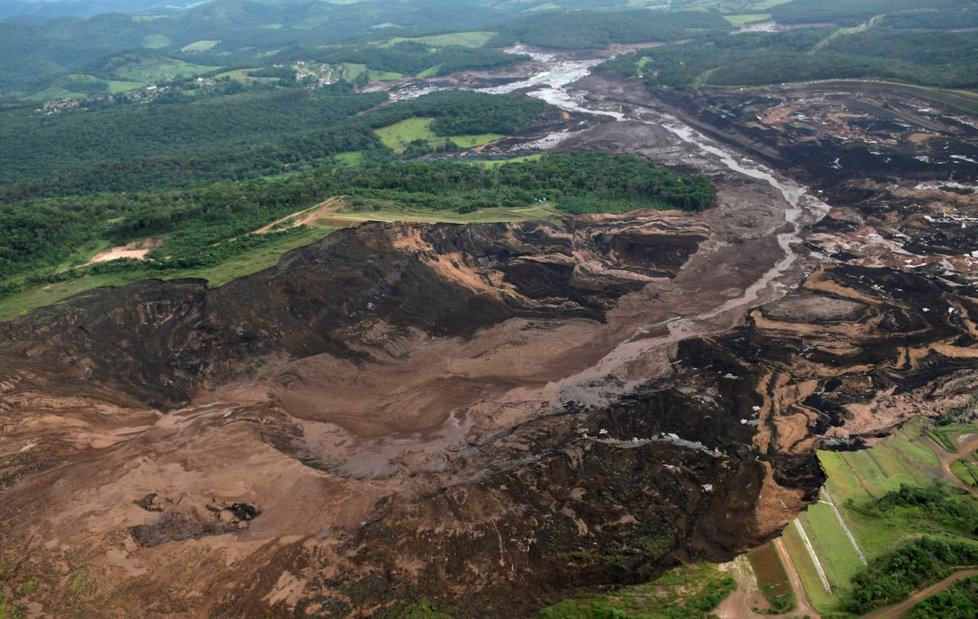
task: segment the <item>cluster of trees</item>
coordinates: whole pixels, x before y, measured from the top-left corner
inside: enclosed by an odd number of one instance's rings
[[[560,209],[565,201],[592,204],[592,212],[598,212],[603,205],[627,202],[631,210],[644,207],[674,208],[702,210],[713,205],[716,198],[715,190],[705,177],[681,175],[631,155],[614,155],[603,153],[548,154],[536,160],[527,160],[490,167],[443,162],[427,163],[400,163],[377,166],[364,166],[351,170],[324,169],[316,173],[317,181],[333,188],[334,193],[372,194],[378,191],[420,196],[434,205],[438,204],[436,196],[448,196],[479,208],[526,205],[535,200],[554,201]]]
[[[377,108],[387,97],[380,93],[353,93],[346,88],[312,92],[300,90],[253,92],[166,104],[129,105],[43,117],[22,106],[0,111],[0,200],[9,202],[35,197],[124,191],[134,189],[168,189],[203,182],[251,178],[319,167],[341,152],[362,151],[377,161],[393,158],[372,130],[414,116],[434,117],[433,130],[441,136],[489,133],[513,134],[534,123],[547,106],[541,101],[480,93],[445,91]]]
[[[475,135],[487,133],[514,134],[532,125],[546,109],[546,104],[537,99],[510,97],[463,91],[439,91],[413,99],[406,100],[375,109],[362,117],[371,128],[380,128],[413,117],[434,118],[430,128],[439,136],[465,135]]]
[[[609,12],[591,12],[587,11],[537,12],[506,22],[498,27],[498,33],[487,45],[501,47],[518,42],[543,47],[565,49],[580,49],[604,47],[614,43],[632,43],[654,41],[673,41],[711,33],[724,33],[731,29],[730,24],[717,13],[701,11],[663,11],[630,10]]]
[[[955,496],[954,491],[947,483],[937,480],[931,486],[923,487],[901,484],[899,490],[890,492],[880,499],[875,506],[876,510],[888,511],[897,508],[918,508],[924,510],[930,519],[960,531],[965,534],[978,536],[978,509],[973,502],[962,500],[961,496]]]
[[[281,143],[292,137],[336,124],[383,101],[386,95],[375,93],[359,94],[283,90],[262,92],[249,92],[198,101],[190,97],[174,103],[135,104],[42,116],[27,106],[0,112],[0,185],[25,180],[56,177],[106,163],[173,157],[183,159],[208,158],[220,152],[248,150],[264,143]]]
[[[927,9],[947,9],[973,6],[972,0],[820,0],[816,2],[809,0],[793,0],[790,2],[774,6],[769,9],[773,19],[780,23],[813,23],[830,22],[845,26],[853,26],[865,22],[875,16],[900,12]]]
[[[843,609],[860,616],[878,608],[904,600],[915,590],[925,587],[941,580],[962,567],[978,565],[978,546],[967,543],[955,543],[924,537],[912,541],[875,559],[852,579],[851,588],[843,598]]]
[[[882,23],[888,28],[901,30],[912,29],[956,30],[961,29],[978,28],[978,7],[969,2],[970,6],[960,8],[930,9],[915,11],[908,11],[886,14],[882,19]]]
[[[775,33],[757,33],[705,38],[680,45],[665,46],[625,55],[604,64],[599,69],[627,76],[641,75],[650,85],[680,89],[714,86],[748,86],[823,79],[892,79],[933,86],[963,88],[978,87],[978,56],[970,52],[978,45],[978,32],[895,31],[879,28],[832,37],[832,29],[819,28]]]
[[[209,265],[268,240],[248,234],[269,222],[315,203],[326,196],[342,194],[389,201],[412,208],[449,209],[465,212],[480,208],[525,206],[544,197],[559,204],[564,198],[586,201],[594,208],[627,204],[632,208],[652,207],[707,208],[716,197],[706,178],[682,176],[634,157],[592,153],[548,155],[538,159],[488,167],[457,163],[368,163],[359,167],[327,167],[283,177],[220,183],[177,190],[93,194],[63,198],[34,199],[0,205],[0,288],[10,289],[25,282],[70,277],[71,273],[55,272],[80,246],[99,238],[121,243],[153,236],[165,236],[166,242],[153,255],[170,257],[159,261],[155,268],[178,268]]]
[[[904,600],[911,592],[939,581],[958,569],[978,565],[978,545],[964,541],[952,542],[924,537],[908,543],[877,558],[852,579],[850,590],[842,598],[844,610],[861,615],[874,609]],[[939,480],[935,480],[931,485],[923,487],[903,484],[899,488],[866,505],[849,505],[850,509],[862,510],[867,515],[898,518],[907,513],[915,513],[965,537],[978,537],[978,508],[968,495]]]
[[[961,580],[945,591],[936,594],[920,602],[906,615],[904,619],[972,619],[978,616],[978,577],[972,577]]]

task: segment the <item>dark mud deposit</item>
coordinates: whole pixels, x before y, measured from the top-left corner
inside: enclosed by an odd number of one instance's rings
[[[631,152],[712,175],[721,195],[719,207],[703,214],[645,212],[544,223],[469,225],[366,224],[286,255],[277,267],[212,291],[199,281],[151,282],[91,293],[0,327],[0,535],[5,549],[18,549],[21,571],[39,585],[23,602],[51,615],[384,616],[401,601],[426,600],[463,617],[516,617],[580,590],[644,580],[681,561],[728,559],[771,538],[813,499],[823,480],[814,448],[870,441],[913,414],[941,415],[968,402],[978,382],[976,261],[978,213],[969,119],[890,93],[887,104],[909,128],[874,116],[868,95],[742,92],[678,102],[623,82],[590,77],[562,94],[575,97],[570,121],[581,131],[561,144]],[[829,212],[790,181],[682,127],[672,106],[681,104],[690,121],[801,182],[821,188]],[[859,99],[858,118],[837,115],[833,106],[842,95]],[[848,153],[871,148],[897,164],[875,167]],[[799,125],[798,116],[825,119],[822,129]]]

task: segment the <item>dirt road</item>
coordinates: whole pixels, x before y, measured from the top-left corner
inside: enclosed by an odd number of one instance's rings
[[[973,495],[978,496],[978,489],[967,484],[955,475],[951,469],[951,465],[958,459],[966,458],[978,448],[978,435],[974,435],[962,445],[959,445],[957,452],[949,453],[929,437],[922,437],[923,442],[929,446],[939,459],[942,473],[947,480],[959,487],[965,490]]]
[[[896,619],[907,613],[920,601],[947,589],[959,580],[978,575],[978,569],[965,569],[957,572],[937,583],[912,594],[904,601],[876,611],[865,616],[864,619]]]
[[[812,606],[807,597],[798,573],[780,537],[773,542],[777,552],[785,568],[798,605],[793,611],[780,615],[762,614],[754,611],[751,607],[750,600],[755,592],[745,591],[742,581],[736,591],[722,602],[714,612],[720,619],[760,619],[807,617],[817,619],[821,616]]]

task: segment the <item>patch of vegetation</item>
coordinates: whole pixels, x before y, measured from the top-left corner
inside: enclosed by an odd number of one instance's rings
[[[489,41],[487,45],[499,47],[513,44],[518,41],[526,44],[548,48],[571,49],[602,48],[614,43],[633,43],[657,41],[673,41],[711,33],[725,33],[731,29],[731,24],[717,13],[694,11],[665,11],[628,10],[609,12],[587,11],[550,11],[531,13],[498,26],[498,34]]]
[[[737,28],[750,24],[767,21],[771,19],[771,13],[757,13],[755,14],[729,15],[723,16],[733,26]]]
[[[945,424],[939,424],[927,430],[927,435],[949,453],[954,453],[958,451],[957,442],[958,438],[967,434],[978,433],[978,424],[968,423],[947,423]]]
[[[972,619],[978,616],[978,577],[971,577],[959,581],[946,590],[936,594],[918,603],[908,614],[904,615],[904,619]]]
[[[752,86],[827,79],[886,79],[947,88],[970,88],[978,85],[978,57],[967,52],[978,44],[978,32],[897,32],[877,27],[850,31],[843,36],[833,36],[836,30],[820,28],[774,33],[755,33],[700,39],[681,45],[670,45],[626,54],[601,65],[600,69],[628,76],[640,76],[650,85],[681,89],[707,87]]]
[[[532,124],[547,108],[546,104],[536,99],[510,97],[463,91],[439,91],[413,99],[402,101],[370,111],[362,118],[372,129],[380,128],[411,118],[432,118],[430,128],[436,136],[473,135],[490,133],[510,135],[516,133]]]
[[[978,464],[964,459],[958,459],[953,462],[950,467],[952,472],[963,482],[973,487],[978,487]]]
[[[843,26],[855,26],[879,15],[924,9],[945,9],[966,7],[974,4],[969,0],[794,0],[771,8],[772,17],[779,23],[810,23],[833,22]]]
[[[374,130],[384,145],[395,152],[403,154],[407,158],[412,158],[433,152],[457,150],[459,148],[469,148],[494,141],[507,136],[499,134],[483,134],[479,135],[439,137],[432,128],[436,119],[426,118],[409,118],[391,125]]]
[[[912,541],[871,561],[869,566],[852,580],[851,589],[843,599],[843,608],[849,612],[860,614],[907,599],[911,592],[942,580],[961,567],[978,565],[978,544],[951,543],[926,537]]]
[[[537,615],[537,619],[625,619],[631,617],[646,619],[699,619],[707,616],[728,596],[737,588],[733,578],[719,571],[716,566],[708,564],[684,565],[670,571],[656,580],[644,585],[623,588],[614,592],[577,600],[568,600],[541,610]]]
[[[383,45],[392,45],[403,42],[411,42],[423,44],[429,46],[444,46],[483,47],[497,33],[491,32],[477,31],[475,32],[461,32],[437,35],[433,35],[409,38],[395,37],[383,43]]]
[[[884,514],[903,509],[920,511],[925,516],[951,530],[956,530],[966,536],[978,536],[978,507],[969,495],[951,486],[943,480],[936,480],[929,486],[923,487],[901,484],[899,490],[890,492],[877,501],[873,508]]]
[[[417,602],[419,603],[409,604],[402,603],[381,611],[378,615],[381,619],[452,619],[452,615],[434,610],[428,602]]]
[[[796,609],[797,603],[787,572],[773,543],[769,543],[747,554],[762,595],[770,605],[770,609],[763,609],[759,612],[771,614],[783,614]]]

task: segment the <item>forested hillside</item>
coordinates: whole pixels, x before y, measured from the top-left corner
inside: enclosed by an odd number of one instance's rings
[[[796,81],[861,78],[894,80],[946,88],[973,88],[978,86],[978,55],[972,52],[978,45],[978,32],[966,29],[976,18],[976,2],[954,0],[950,6],[931,0],[901,0],[897,2],[860,1],[843,3],[831,1],[784,4],[771,8],[772,19],[810,23],[813,27],[777,32],[752,32],[728,36],[705,37],[683,44],[644,50],[620,57],[605,64],[601,69],[627,76],[640,75],[651,85],[673,88],[691,88],[763,85]],[[839,28],[837,23],[857,23],[857,28]],[[827,15],[840,17],[831,21]]]

